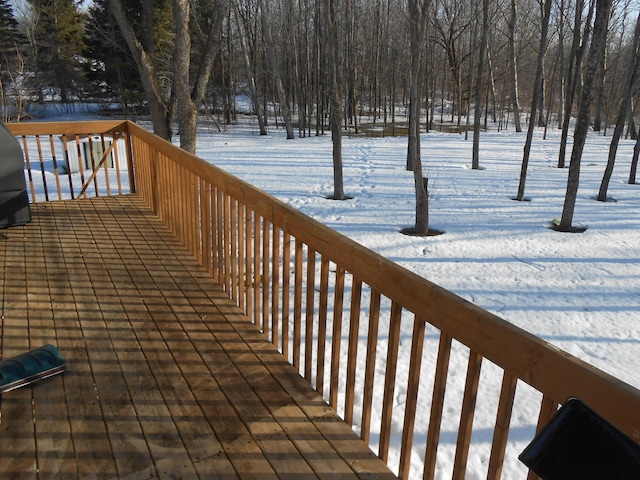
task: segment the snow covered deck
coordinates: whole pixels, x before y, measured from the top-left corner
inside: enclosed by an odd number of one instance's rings
[[[361,478],[376,479],[395,478],[385,466],[337,415],[236,306],[168,229],[138,197],[129,195],[32,204],[33,221],[27,225],[0,231],[1,358],[6,358],[48,343],[56,344],[68,364],[65,374],[1,396],[0,451],[0,478],[297,478]]]

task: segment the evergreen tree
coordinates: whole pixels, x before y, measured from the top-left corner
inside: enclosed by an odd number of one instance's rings
[[[18,22],[15,18],[10,4],[8,0],[0,0],[0,55],[3,62],[17,54],[17,51],[24,40],[18,29]]]
[[[130,107],[143,103],[144,99],[144,93],[135,62],[132,57],[116,22],[109,9],[108,0],[94,0],[93,5],[89,8],[85,30],[86,40],[86,47],[85,54],[88,59],[86,77],[93,83],[95,95],[111,100],[120,101],[126,114],[130,112]]]
[[[25,88],[23,84],[24,78],[24,54],[26,39],[19,30],[19,24],[14,15],[11,6],[7,0],[0,0],[0,112],[2,121],[19,118],[23,115],[25,95],[23,95]]]
[[[78,9],[79,2],[72,0],[28,0],[35,12],[38,24],[35,31],[36,57],[34,62],[37,74],[40,78],[41,87],[53,87],[58,91],[63,102],[68,102],[70,93],[78,91],[83,81],[82,69],[84,45],[84,35],[83,26],[84,16]]]

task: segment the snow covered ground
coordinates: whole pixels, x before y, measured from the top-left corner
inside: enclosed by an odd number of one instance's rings
[[[472,141],[456,134],[430,133],[422,136],[423,160],[430,187],[430,225],[446,234],[424,238],[403,236],[398,230],[414,224],[413,174],[405,170],[406,138],[345,138],[343,144],[345,192],[355,199],[339,202],[324,199],[333,192],[330,137],[326,136],[285,140],[283,132],[275,130],[268,136],[259,136],[251,129],[241,129],[225,134],[200,134],[197,155],[257,186],[364,245],[532,333],[639,388],[640,383],[640,185],[627,184],[633,141],[622,141],[609,193],[617,202],[595,202],[607,156],[610,137],[590,135],[585,148],[574,224],[589,226],[583,234],[558,233],[547,228],[553,218],[561,217],[568,169],[557,169],[558,130],[549,130],[547,140],[542,140],[542,130],[535,135],[526,191],[527,203],[511,200],[516,195],[525,135],[507,131],[482,133],[480,147],[480,170],[470,169]]]
[[[341,203],[324,198],[333,192],[330,136],[286,139],[283,131],[272,128],[269,136],[259,136],[254,126],[232,127],[226,134],[205,130],[199,135],[198,155],[257,186],[364,245],[570,353],[640,388],[640,185],[627,185],[633,142],[627,139],[621,144],[609,194],[618,201],[602,203],[594,200],[605,166],[610,138],[590,133],[583,157],[581,181],[573,224],[589,226],[583,234],[558,233],[547,228],[552,219],[561,217],[568,169],[556,168],[560,132],[552,128],[544,141],[541,130],[535,134],[526,191],[528,203],[511,200],[516,195],[525,135],[509,131],[481,133],[479,170],[470,169],[472,142],[457,134],[429,133],[422,137],[423,160],[430,187],[430,226],[446,232],[440,236],[421,238],[400,235],[400,229],[414,225],[413,175],[405,170],[406,138],[344,138],[343,147],[345,193],[355,198]],[[485,478],[496,407],[489,401],[478,406],[467,478]],[[536,402],[530,394],[523,402],[531,416],[513,419],[504,478],[524,478],[524,470],[515,458],[533,436]],[[453,410],[443,426],[437,478],[449,478],[455,451],[457,416]],[[420,476],[427,424],[418,427],[412,476]],[[467,358],[463,355],[450,366],[453,378],[464,378]],[[448,396],[462,395],[463,381],[447,387]],[[404,323],[403,335],[411,336],[411,322]],[[394,441],[399,441],[401,425],[396,426]],[[392,466],[400,452],[391,450]],[[489,383],[500,382],[499,372]],[[482,377],[492,375],[489,367]],[[400,353],[408,356],[408,346]]]

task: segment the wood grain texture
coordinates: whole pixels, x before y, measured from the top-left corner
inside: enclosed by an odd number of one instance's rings
[[[1,405],[0,446],[0,478],[51,478],[336,478],[395,478],[346,424],[336,436],[337,413],[329,407],[223,291],[195,259],[137,197],[121,196],[33,205],[33,222],[9,230],[1,241],[2,356],[12,356],[45,343],[57,344],[66,360],[68,371],[63,375],[4,394]]]

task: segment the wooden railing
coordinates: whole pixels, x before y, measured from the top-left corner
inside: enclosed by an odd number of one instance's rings
[[[74,138],[87,134],[112,135],[124,131],[128,147],[130,191],[137,193],[183,243],[262,332],[362,437],[402,477],[433,479],[442,464],[452,465],[451,478],[464,478],[468,469],[484,468],[487,479],[499,479],[506,462],[512,470],[520,450],[570,396],[581,399],[638,442],[640,438],[640,391],[581,361],[363,247],[252,186],[162,140],[132,123],[105,124],[42,124],[10,127],[16,135],[70,135]],[[474,416],[477,410],[491,411],[492,425],[474,425]],[[28,151],[32,167],[47,162],[36,153]],[[526,431],[510,437],[510,428],[514,421]],[[38,144],[25,136],[25,146]]]
[[[82,198],[93,196],[120,194],[133,192],[135,183],[132,173],[131,155],[127,138],[127,124],[120,121],[108,122],[101,121],[95,122],[21,123],[6,125],[17,136],[23,148],[26,171],[27,187],[32,203],[56,200]]]

